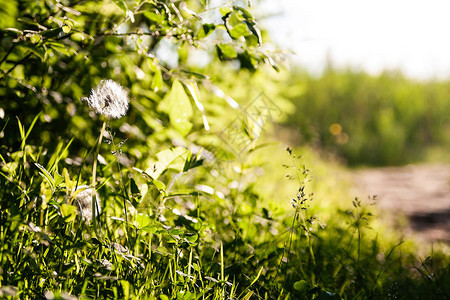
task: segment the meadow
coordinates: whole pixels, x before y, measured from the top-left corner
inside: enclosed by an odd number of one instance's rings
[[[378,221],[374,194],[362,199],[354,197],[343,160],[351,164],[402,164],[397,152],[410,147],[419,151],[411,160],[424,158],[418,154],[447,146],[449,106],[445,101],[448,83],[435,82],[419,85],[402,77],[329,72],[319,79],[283,69],[279,51],[264,49],[264,41],[270,38],[258,25],[247,2],[235,2],[215,8],[202,1],[45,1],[0,1],[0,167],[0,297],[7,299],[426,299],[448,299],[450,294],[448,245],[422,245],[395,234]],[[384,86],[394,89],[395,101],[388,101],[383,93],[374,96],[383,113],[373,116],[369,111],[352,121],[343,116],[354,104],[364,108],[372,99],[351,96],[362,93],[350,83],[355,82],[384,91]],[[437,103],[430,106],[418,95],[410,106],[400,88],[408,95],[413,86]],[[371,143],[382,129],[389,146],[373,148]],[[425,115],[429,119],[425,131],[419,126]],[[345,132],[348,143],[335,143]],[[409,130],[422,132],[414,138]],[[197,62],[199,55],[209,63]],[[357,136],[367,138],[354,144]]]

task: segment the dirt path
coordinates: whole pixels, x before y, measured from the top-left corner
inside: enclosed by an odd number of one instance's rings
[[[376,203],[382,213],[386,213],[388,219],[398,224],[402,216],[406,216],[409,222],[405,234],[415,234],[420,238],[427,241],[443,241],[450,244],[450,165],[441,164],[443,165],[413,165],[402,167],[394,167],[359,170],[355,172],[354,177],[355,182],[360,194],[371,195],[378,195]]]

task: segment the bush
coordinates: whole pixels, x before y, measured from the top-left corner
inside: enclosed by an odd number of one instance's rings
[[[361,72],[347,71],[339,71],[329,68],[321,77],[315,78],[305,74],[298,73],[292,77],[290,91],[287,96],[296,104],[296,113],[291,116],[290,123],[299,128],[302,140],[335,152],[344,158],[351,165],[392,165],[403,164],[426,159],[431,149],[438,147],[444,149],[449,146],[450,110],[448,99],[450,91],[450,83],[434,81],[419,82],[408,79],[397,73],[386,72],[378,76],[372,76]]]

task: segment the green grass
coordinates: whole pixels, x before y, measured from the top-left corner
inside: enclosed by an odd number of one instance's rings
[[[58,299],[66,299],[70,294],[81,298],[146,299],[340,299],[445,299],[449,294],[449,256],[437,249],[421,260],[413,245],[388,236],[381,228],[375,229],[371,208],[368,202],[352,198],[345,172],[337,163],[324,161],[308,148],[287,151],[277,143],[248,152],[241,161],[227,164],[229,174],[210,175],[215,165],[195,164],[196,157],[186,153],[180,157],[184,172],[176,171],[176,166],[168,167],[157,181],[137,169],[120,167],[115,160],[117,156],[106,152],[113,145],[103,145],[101,153],[109,163],[98,168],[98,193],[104,210],[97,220],[99,229],[81,220],[70,197],[74,186],[83,184],[73,166],[64,162],[64,157],[70,157],[70,147],[60,150],[48,158],[42,148],[26,144],[26,136],[32,131],[33,123],[26,127],[20,124],[22,136],[19,150],[2,156],[1,245],[1,292],[4,297],[27,299],[50,297],[51,293]],[[178,182],[170,187],[173,177],[178,176]],[[239,188],[233,188],[232,182],[238,182]],[[210,185],[211,190],[197,184]],[[90,169],[88,161],[83,168]]]

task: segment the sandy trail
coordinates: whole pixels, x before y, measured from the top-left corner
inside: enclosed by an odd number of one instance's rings
[[[382,213],[386,215],[392,221],[400,220],[402,216],[406,216],[409,222],[405,232],[406,235],[413,234],[426,241],[442,241],[450,244],[450,165],[443,164],[435,165],[413,165],[402,167],[391,167],[359,170],[354,172],[354,181],[359,191],[358,194],[373,195],[377,195],[376,204]]]

